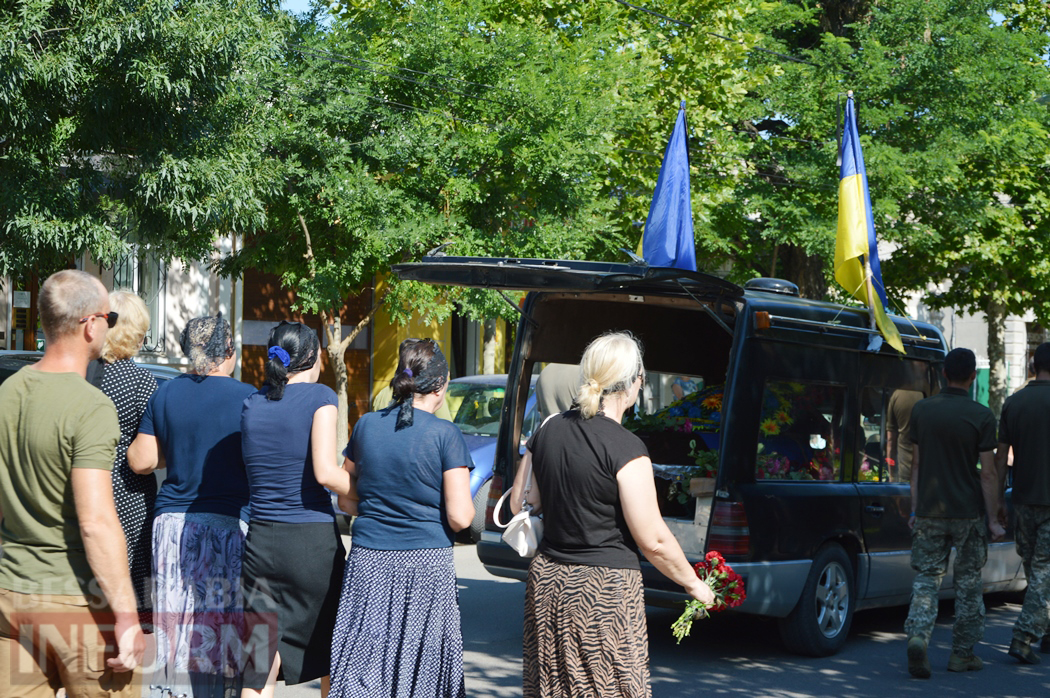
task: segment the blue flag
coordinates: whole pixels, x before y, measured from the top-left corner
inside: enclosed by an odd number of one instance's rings
[[[852,296],[866,303],[873,314],[878,328],[888,344],[904,354],[903,344],[897,329],[886,313],[888,302],[881,273],[866,173],[856,120],[853,97],[851,92],[847,101],[841,149],[838,220],[835,254],[835,278]]]
[[[644,230],[642,245],[642,256],[649,265],[678,268],[697,271],[691,206],[688,144],[685,113],[685,104],[683,100],[671,137],[667,146]]]

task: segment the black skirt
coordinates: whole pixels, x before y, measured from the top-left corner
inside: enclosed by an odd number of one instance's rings
[[[287,523],[252,520],[249,525],[242,567],[242,583],[246,619],[250,625],[260,623],[275,628],[276,634],[268,644],[269,663],[262,667],[258,652],[249,655],[244,676],[244,687],[258,689],[264,687],[275,652],[279,652],[281,660],[280,677],[290,686],[329,675],[331,643],[345,564],[345,551],[334,518],[331,523]]]

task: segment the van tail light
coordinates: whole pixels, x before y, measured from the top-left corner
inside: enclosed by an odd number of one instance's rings
[[[750,535],[746,513],[742,503],[716,500],[713,509],[707,540],[707,551],[719,551],[724,556],[745,556],[749,553],[750,541]]]
[[[490,482],[490,487],[487,502],[486,501],[485,528],[488,530],[498,530],[493,521],[493,515],[495,507],[503,493],[503,480],[501,476],[497,475],[493,475]]]

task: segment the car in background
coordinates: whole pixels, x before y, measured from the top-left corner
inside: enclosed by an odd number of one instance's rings
[[[446,402],[454,423],[460,430],[470,450],[474,466],[470,478],[471,493],[474,501],[475,515],[469,530],[470,539],[477,543],[484,528],[496,450],[496,443],[506,395],[507,374],[491,374],[462,377],[451,380],[446,395]],[[534,375],[530,385],[519,449],[523,449],[525,443],[538,423],[539,416],[535,394],[536,378]]]
[[[0,383],[23,367],[34,364],[43,356],[43,352],[38,351],[0,350]],[[136,364],[148,370],[159,383],[174,378],[184,372],[171,366],[140,362],[136,361]]]

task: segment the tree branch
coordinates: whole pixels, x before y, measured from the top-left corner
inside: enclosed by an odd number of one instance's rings
[[[314,265],[314,255],[312,249],[312,243],[310,234],[307,225],[301,212],[297,212],[297,216],[304,234],[307,246],[307,250],[304,256],[307,262],[311,278],[313,278],[315,274]]]
[[[385,302],[385,299],[389,291],[385,289],[381,296],[376,300],[371,308],[365,316],[356,324],[354,328],[346,337],[341,340],[339,348],[344,351],[349,347],[359,333],[369,324],[381,305]]]

